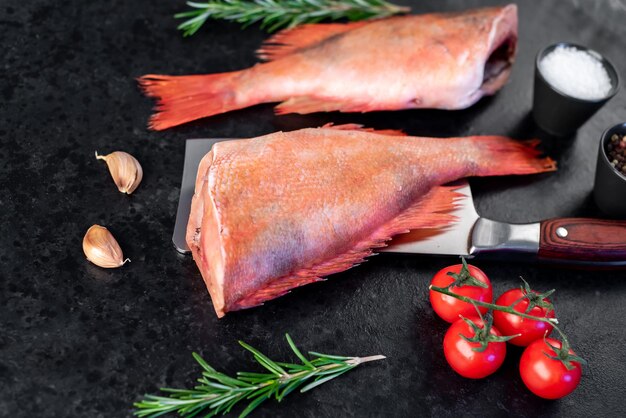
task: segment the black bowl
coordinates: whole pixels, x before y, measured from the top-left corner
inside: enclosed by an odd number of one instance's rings
[[[619,76],[613,64],[607,59],[598,53],[585,47],[570,43],[561,42],[547,47],[538,53],[535,62],[535,73],[533,107],[533,116],[537,125],[545,131],[555,136],[566,136],[572,134],[611,98],[618,92],[620,85]],[[539,69],[539,62],[549,53],[559,46],[566,46],[589,52],[601,62],[606,70],[611,80],[612,88],[605,98],[595,100],[585,100],[570,96],[554,87],[547,82]]]
[[[626,176],[618,171],[611,163],[606,153],[606,146],[613,134],[617,134],[621,136],[626,135],[626,123],[622,123],[614,126],[606,130],[602,136],[599,147],[595,181],[593,194],[597,206],[606,214],[612,217],[626,218]]]

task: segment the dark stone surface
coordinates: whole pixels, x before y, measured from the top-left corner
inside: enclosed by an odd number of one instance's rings
[[[402,128],[412,134],[444,136],[486,133],[509,134],[520,138],[540,135],[561,165],[558,173],[526,179],[499,178],[473,182],[480,213],[496,219],[521,222],[556,216],[598,215],[590,197],[599,136],[606,127],[622,121],[626,99],[622,91],[573,137],[556,142],[538,132],[529,118],[534,53],[548,43],[565,40],[588,45],[608,55],[622,72],[626,65],[626,12],[621,1],[520,1],[520,54],[509,85],[498,95],[462,112],[412,111],[363,115],[318,114],[309,116],[274,117],[271,105],[259,106],[156,134],[144,128],[153,104],[139,93],[133,78],[148,72],[188,74],[239,69],[255,63],[253,52],[266,35],[254,28],[241,31],[236,25],[214,22],[191,39],[182,39],[171,16],[184,2],[3,0],[0,5],[0,143],[0,410],[2,417],[129,417],[133,400],[162,386],[189,386],[198,372],[189,353],[195,349],[217,368],[229,372],[255,367],[236,342],[239,338],[278,358],[290,358],[282,336],[287,330],[304,349],[360,355],[384,353],[388,360],[360,368],[303,396],[295,394],[281,404],[264,405],[257,416],[456,416],[467,414],[481,416],[624,416],[626,392],[623,354],[626,343],[626,273],[559,270],[529,264],[479,263],[493,279],[497,293],[517,284],[520,274],[540,289],[557,288],[556,305],[564,328],[578,352],[588,360],[581,385],[573,395],[556,402],[540,400],[525,389],[516,370],[521,350],[511,348],[505,364],[495,375],[477,382],[461,378],[446,366],[440,345],[447,325],[433,315],[427,300],[427,284],[434,272],[455,260],[399,255],[380,255],[359,267],[255,309],[217,319],[197,269],[191,259],[177,255],[170,242],[179,190],[185,137],[242,137],[333,122],[356,122],[380,128]],[[81,248],[82,235],[93,222],[108,226],[133,262],[114,272],[98,268],[85,261]],[[119,149],[134,153],[145,169],[144,182],[131,197],[117,193],[103,164],[93,157],[94,150],[104,153]],[[496,1],[410,1],[414,11],[458,10]]]

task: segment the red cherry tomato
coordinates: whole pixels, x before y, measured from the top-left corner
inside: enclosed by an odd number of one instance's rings
[[[530,344],[523,352],[520,362],[520,372],[522,380],[529,390],[536,395],[546,399],[559,399],[571,393],[579,384],[581,377],[581,364],[575,361],[570,362],[573,367],[570,371],[566,367],[560,360],[549,358],[546,354],[555,356],[555,352],[541,339]],[[557,348],[561,348],[561,342],[553,339],[545,339]],[[569,350],[570,355],[574,355],[573,351]]]
[[[535,340],[542,339],[547,332],[549,335],[553,328],[549,323],[527,319],[516,315],[494,310],[493,315],[495,326],[505,335],[512,335],[521,334],[519,337],[509,340],[510,343],[520,346],[527,346]],[[533,316],[548,318],[555,318],[554,310],[548,310],[544,307],[534,306],[530,311],[526,312],[529,302],[528,298],[524,298],[512,308],[516,311],[526,313]],[[509,290],[504,293],[497,299],[496,304],[502,306],[510,306],[524,296],[523,291],[519,288]],[[543,301],[549,302],[548,298]]]
[[[443,345],[445,358],[452,368],[459,374],[464,377],[476,379],[483,378],[495,372],[503,363],[506,353],[506,344],[503,342],[489,342],[487,347],[484,351],[480,352],[471,349],[481,347],[481,344],[477,342],[468,342],[459,335],[463,335],[471,339],[475,335],[475,331],[463,319],[459,319],[452,324],[445,335]],[[472,318],[472,322],[482,328],[484,327],[484,321],[478,318]],[[492,326],[490,334],[500,336],[500,332]]]
[[[459,315],[469,318],[478,316],[476,310],[472,304],[461,301],[453,297],[430,290],[430,302],[435,312],[444,320],[451,323],[459,319]],[[493,299],[493,294],[492,285],[485,273],[478,268],[472,265],[468,265],[470,275],[479,281],[487,285],[486,288],[472,285],[454,286],[449,289],[451,292],[477,300],[482,302],[491,303]],[[436,273],[431,282],[431,286],[446,287],[456,279],[448,275],[448,272],[459,274],[463,268],[463,264],[458,264],[443,269]],[[488,308],[479,308],[482,315],[486,312]]]

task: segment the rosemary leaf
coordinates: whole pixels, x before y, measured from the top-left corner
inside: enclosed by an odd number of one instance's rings
[[[169,396],[159,396],[146,394],[142,400],[134,404],[135,408],[134,415],[138,417],[153,418],[172,413],[188,418],[202,414],[207,417],[226,414],[236,405],[243,401],[250,401],[239,417],[245,417],[266,400],[273,398],[279,402],[290,393],[301,386],[300,392],[305,392],[333,379],[365,362],[384,359],[384,356],[356,357],[333,356],[314,353],[309,354],[314,357],[310,360],[302,354],[288,334],[286,334],[287,343],[302,364],[279,362],[274,361],[249,345],[240,341],[241,346],[251,352],[257,362],[272,373],[240,372],[233,378],[217,371],[213,368],[197,354],[193,353],[194,358],[202,368],[202,377],[197,381],[201,384],[191,389],[178,389],[164,388],[160,390]],[[301,0],[309,2],[322,2],[326,0]]]
[[[388,17],[393,15],[406,13],[411,9],[382,0],[212,0],[201,3],[187,1],[187,5],[193,9],[173,15],[178,19],[188,19],[178,25],[178,29],[183,31],[183,36],[190,36],[194,34],[210,19],[228,20],[239,23],[244,27],[260,22],[261,28],[266,30],[270,33],[282,28],[289,28],[306,23],[316,23],[322,20],[331,20],[346,19],[352,21]]]

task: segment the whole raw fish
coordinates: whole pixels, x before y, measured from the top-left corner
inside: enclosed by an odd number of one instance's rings
[[[508,79],[515,56],[517,40],[517,9],[514,4],[459,13],[404,16],[373,21],[342,24],[312,24],[281,32],[269,39],[258,52],[261,58],[270,61],[241,71],[206,75],[180,76],[146,75],[138,79],[147,95],[158,98],[157,112],[151,119],[150,128],[161,130],[200,118],[268,102],[283,102],[276,107],[277,113],[307,113],[325,111],[360,112],[422,108],[459,109],[469,107],[485,95],[492,95],[503,86]]]
[[[320,280],[324,276],[347,269],[361,261],[393,236],[410,230],[444,228],[456,219],[449,213],[459,196],[447,183],[462,177],[536,173],[555,170],[557,166],[550,158],[537,158],[536,142],[525,143],[498,136],[482,136],[446,139],[392,136],[393,131],[358,130],[358,124],[275,133],[257,138],[217,142],[201,162],[198,171],[186,239],[209,290],[217,315],[222,317],[226,312],[255,306],[286,293],[289,289]]]

